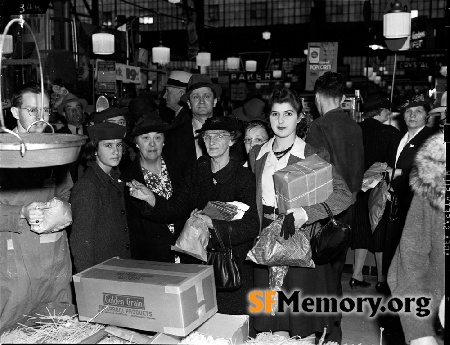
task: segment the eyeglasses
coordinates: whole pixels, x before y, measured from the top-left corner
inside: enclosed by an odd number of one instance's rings
[[[27,110],[30,117],[32,117],[37,118],[39,113],[41,112],[41,108],[33,107],[33,108],[31,107],[27,108],[20,108],[18,109]],[[49,108],[43,108],[43,112],[44,116],[48,117],[50,115],[51,111],[51,109]]]
[[[265,143],[269,140],[261,138],[260,138],[245,138],[244,141],[245,144],[251,144],[252,142],[256,145],[260,145]]]
[[[223,134],[211,135],[203,134],[202,136],[204,141],[206,142],[209,141],[209,142],[214,139],[215,140],[223,140],[225,136],[226,137],[228,137],[231,135],[227,134]]]

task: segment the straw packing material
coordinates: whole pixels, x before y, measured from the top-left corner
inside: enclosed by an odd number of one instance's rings
[[[222,345],[233,345],[229,339],[219,338],[215,338],[210,335],[205,335],[194,331],[180,341],[179,344],[201,344]]]

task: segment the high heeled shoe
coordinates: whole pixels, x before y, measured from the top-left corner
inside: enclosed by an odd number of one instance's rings
[[[355,287],[361,287],[366,288],[371,286],[371,283],[367,282],[363,280],[361,281],[354,278],[351,278],[350,282],[349,280],[349,284],[352,290]]]
[[[377,282],[377,284],[375,286],[376,291],[380,294],[383,295],[389,296],[391,293],[390,289],[387,283],[385,282]]]

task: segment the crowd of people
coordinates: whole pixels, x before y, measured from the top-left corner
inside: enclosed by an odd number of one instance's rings
[[[230,241],[243,281],[242,288],[232,292],[217,292],[218,311],[227,314],[249,314],[247,295],[252,289],[269,289],[269,269],[265,266],[252,264],[245,258],[261,230],[276,220],[279,213],[273,178],[275,172],[315,154],[331,164],[333,190],[326,202],[338,221],[351,225],[353,235],[350,245],[355,251],[354,272],[349,284],[353,289],[371,286],[364,279],[362,271],[367,251],[375,252],[378,274],[377,291],[383,295],[404,296],[410,294],[432,296],[433,316],[444,294],[443,267],[443,222],[445,150],[442,133],[437,133],[426,126],[432,106],[428,100],[418,96],[403,105],[406,134],[385,123],[392,104],[380,95],[372,95],[364,102],[365,120],[358,125],[340,106],[344,99],[344,80],[339,73],[328,72],[319,77],[314,88],[315,104],[320,115],[305,132],[302,103],[296,92],[287,88],[274,89],[267,104],[258,98],[250,100],[227,116],[214,110],[223,90],[206,75],[173,70],[165,86],[166,108],[160,108],[151,100],[141,97],[133,99],[126,108],[113,107],[91,114],[89,124],[85,117],[86,101],[69,93],[57,109],[67,122],[58,132],[89,136],[78,160],[66,166],[23,169],[3,169],[0,173],[0,213],[1,273],[0,329],[33,310],[38,304],[57,301],[72,302],[71,276],[112,257],[179,263],[202,263],[197,259],[171,250],[187,219],[192,216],[201,219],[210,231],[210,247],[219,247],[218,235]],[[288,336],[320,337],[326,327],[325,341],[342,342],[341,314],[306,314],[289,311],[272,315],[250,315],[250,335],[269,331]],[[348,247],[329,263],[312,268],[290,267],[282,285],[286,291],[299,291],[308,296],[342,296],[342,274]],[[383,217],[372,233],[369,222],[368,192],[361,191],[365,171],[375,162],[387,163],[386,175],[399,200],[398,218],[393,221]],[[11,111],[17,122],[16,133],[43,133],[47,124],[41,121],[29,126],[39,116],[48,121],[50,111],[48,95],[37,86],[24,86],[14,94]],[[35,233],[32,227],[43,221],[45,204],[54,197],[71,203],[72,225],[48,233]],[[292,217],[289,232],[315,229],[319,221],[329,218],[321,204],[288,209],[286,216]],[[414,344],[434,344],[439,341],[431,318],[419,327],[413,317],[401,317],[407,340]],[[249,206],[242,219],[232,221],[212,219],[202,211],[210,201],[241,202]],[[433,112],[443,118],[447,112],[437,111]]]

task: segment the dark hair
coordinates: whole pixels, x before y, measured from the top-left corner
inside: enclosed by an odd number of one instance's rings
[[[12,95],[12,102],[11,100],[12,107],[18,107],[22,106],[22,98],[24,94],[29,93],[37,94],[41,94],[41,88],[39,84],[35,83],[29,83],[24,85],[23,85],[15,90]],[[44,88],[43,92],[48,98],[48,94]]]
[[[314,88],[314,92],[322,94],[326,97],[335,99],[337,98],[341,99],[344,94],[344,89],[345,91],[344,85],[343,78],[341,74],[333,72],[326,72],[316,80]]]
[[[287,88],[281,88],[279,89],[274,89],[269,99],[268,104],[269,116],[272,108],[275,103],[289,103],[297,112],[299,116],[302,111],[302,103],[300,99],[297,95],[295,91]]]
[[[84,145],[82,153],[82,158],[86,161],[95,161],[96,159],[96,155],[95,155],[98,150],[98,148],[99,140],[94,139],[89,141]]]
[[[252,120],[245,125],[245,131],[258,127],[259,127],[265,130],[269,138],[272,137],[272,133],[271,129],[268,125],[268,123],[260,120]]]

